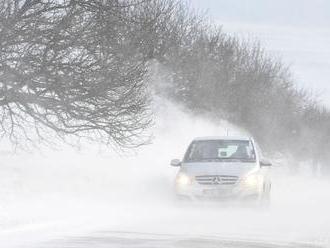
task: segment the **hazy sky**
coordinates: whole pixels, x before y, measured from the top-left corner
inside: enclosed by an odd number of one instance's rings
[[[290,65],[296,82],[298,86],[313,90],[319,97],[321,101],[330,107],[330,0],[190,0],[195,8],[207,10],[212,19],[219,24],[223,26],[224,31],[239,35],[245,38],[251,38],[260,40],[267,51],[275,56],[281,57],[285,64]]]
[[[313,26],[316,25],[326,27],[330,26],[330,0],[191,0],[195,6],[210,10],[210,12],[214,18],[230,21],[235,21],[240,20],[243,22],[255,22],[270,23],[280,25],[309,25]]]

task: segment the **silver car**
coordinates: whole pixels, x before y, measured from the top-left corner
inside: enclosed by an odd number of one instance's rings
[[[271,184],[269,176],[269,166],[272,166],[268,161],[261,159],[253,139],[248,137],[203,137],[194,139],[188,148],[182,161],[175,159],[171,160],[171,165],[180,167],[176,179],[175,184],[176,192],[179,198],[188,199],[249,199],[259,203],[268,203],[270,194]]]

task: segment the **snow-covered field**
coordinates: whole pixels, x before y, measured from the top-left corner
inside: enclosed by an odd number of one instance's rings
[[[225,206],[220,203],[211,203],[179,204],[174,200],[172,191],[173,179],[177,169],[169,166],[169,159],[174,158],[181,158],[186,147],[193,136],[204,135],[224,134],[227,128],[233,133],[242,133],[238,129],[225,123],[212,124],[202,119],[192,117],[165,101],[156,107],[159,114],[155,128],[155,138],[153,144],[142,148],[138,154],[129,154],[128,158],[90,146],[79,151],[68,149],[56,152],[44,151],[38,154],[3,155],[0,176],[0,247],[77,247],[64,244],[66,239],[78,240],[80,236],[96,235],[92,241],[102,240],[102,235],[107,232],[108,244],[119,239],[134,240],[134,235],[156,239],[160,237],[174,241],[190,239],[207,240],[235,240],[284,243],[300,242],[311,244],[330,245],[330,218],[328,211],[330,204],[329,183],[305,174],[298,176],[289,175],[284,166],[274,166],[273,196],[271,209],[267,211]],[[154,242],[150,247],[156,247]]]

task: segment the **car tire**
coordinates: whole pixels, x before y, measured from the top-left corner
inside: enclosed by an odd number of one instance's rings
[[[264,209],[269,209],[271,204],[271,196],[270,185],[269,187],[266,191],[265,190],[262,194],[259,200],[259,206]]]

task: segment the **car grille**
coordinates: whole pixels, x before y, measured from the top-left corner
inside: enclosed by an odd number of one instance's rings
[[[205,185],[232,185],[237,183],[238,179],[238,177],[237,176],[221,175],[202,175],[200,176],[195,176],[195,180],[200,184]]]

